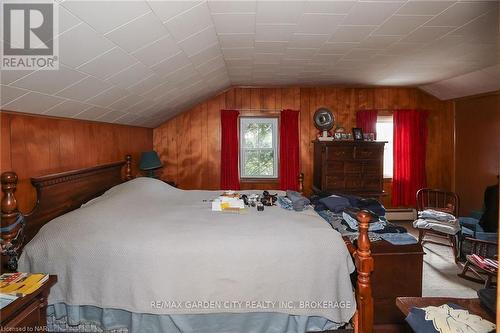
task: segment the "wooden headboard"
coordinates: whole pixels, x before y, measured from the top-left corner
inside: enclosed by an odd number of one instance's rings
[[[1,181],[3,196],[1,204],[1,223],[0,242],[2,254],[9,256],[9,269],[14,268],[13,257],[18,255],[23,246],[33,238],[43,225],[55,218],[78,208],[84,203],[102,194],[112,187],[132,178],[131,171],[131,155],[127,155],[123,161],[82,169],[47,175],[39,177],[31,178],[31,183],[36,188],[37,200],[35,206],[30,213],[23,215],[24,219],[20,218],[21,214],[18,210],[15,194],[18,177],[15,172],[4,172],[1,176]]]

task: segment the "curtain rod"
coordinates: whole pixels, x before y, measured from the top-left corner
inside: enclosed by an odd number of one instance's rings
[[[283,111],[283,109],[236,109],[234,110],[243,111],[264,111],[279,112]]]

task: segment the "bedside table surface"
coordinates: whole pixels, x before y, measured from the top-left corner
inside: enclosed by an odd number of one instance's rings
[[[36,298],[42,293],[48,291],[57,281],[57,275],[50,275],[48,280],[38,289],[32,293],[23,297],[19,297],[13,302],[7,305],[7,306],[0,310],[1,324],[11,319],[19,310],[23,308],[31,302]]]

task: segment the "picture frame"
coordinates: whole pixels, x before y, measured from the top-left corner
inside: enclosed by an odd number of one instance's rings
[[[355,141],[364,141],[364,138],[362,128],[352,128],[352,134]]]
[[[335,132],[334,135],[334,139],[337,140],[341,140],[342,138],[342,133],[339,132]]]

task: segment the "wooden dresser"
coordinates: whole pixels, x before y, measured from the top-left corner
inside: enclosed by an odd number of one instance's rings
[[[346,141],[339,141],[323,142],[316,140],[314,142],[314,158],[313,191],[338,192],[357,195],[365,197],[379,197],[384,194],[383,187],[383,164],[384,142]]]
[[[47,300],[51,288],[57,281],[57,276],[53,275],[50,275],[48,280],[37,290],[31,294],[19,298],[7,306],[0,310],[0,333],[9,332],[47,332],[47,320],[46,316]]]

